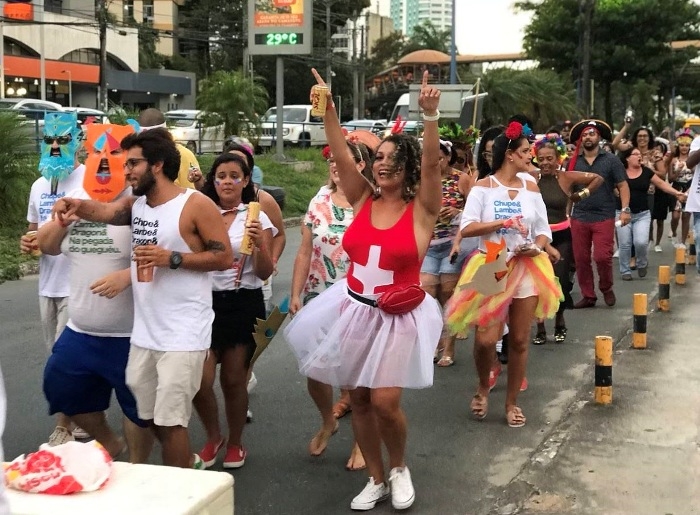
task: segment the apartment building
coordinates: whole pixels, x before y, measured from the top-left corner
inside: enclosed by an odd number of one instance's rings
[[[452,10],[453,0],[390,0],[390,15],[393,20],[395,29],[400,31],[409,36],[411,35],[414,27],[426,21],[430,21],[438,30],[450,30],[452,21]]]

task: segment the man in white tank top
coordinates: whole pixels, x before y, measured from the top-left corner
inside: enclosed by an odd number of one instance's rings
[[[125,176],[135,196],[117,200],[108,204],[66,197],[56,203],[54,210],[60,222],[74,217],[116,225],[131,225],[133,252],[131,275],[135,310],[126,380],[136,399],[139,417],[152,423],[162,446],[163,465],[201,468],[201,459],[191,453],[187,428],[192,410],[192,400],[200,386],[204,359],[210,344],[213,316],[210,271],[227,269],[233,264],[233,256],[228,236],[219,210],[211,200],[198,192],[175,185],[180,161],[179,154],[169,133],[164,129],[158,128],[124,138],[121,147],[126,151]],[[152,277],[149,282],[137,281],[143,271]]]

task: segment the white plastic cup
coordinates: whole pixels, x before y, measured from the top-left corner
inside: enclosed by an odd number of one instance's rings
[[[622,221],[618,219],[617,221],[616,219],[615,226],[619,228],[620,227],[622,227]]]

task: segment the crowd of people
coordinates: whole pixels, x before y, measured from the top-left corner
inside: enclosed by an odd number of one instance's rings
[[[614,246],[617,239],[620,278],[646,277],[648,248],[660,249],[663,221],[672,213],[672,235],[679,246],[687,241],[692,213],[696,234],[700,227],[700,187],[695,169],[700,163],[700,140],[685,130],[666,145],[644,126],[625,139],[632,126],[628,120],[614,139],[609,124],[592,118],[551,128],[537,138],[532,121],[520,114],[482,133],[440,130],[440,91],[428,84],[426,71],[418,98],[425,129],[420,141],[397,130],[382,140],[367,131],[343,131],[329,90],[324,120],[328,181],[311,200],[303,222],[291,280],[290,322],[283,330],[320,417],[320,427],[307,444],[310,456],[323,455],[342,417],[351,414],[354,439],[346,469],[366,469],[370,480],[350,504],[353,510],[369,510],[390,497],[394,509],[410,508],[416,496],[406,459],[407,419],[401,407],[402,389],[431,387],[435,369],[454,365],[457,339],[473,338],[473,357],[479,380],[469,408],[477,421],[489,414],[489,394],[507,363],[507,386],[503,416],[508,427],[519,428],[528,421],[517,399],[525,388],[529,345],[547,344],[546,318],[554,318],[554,343],[563,344],[568,336],[564,310],[594,307],[598,301],[592,263],[597,267],[598,289],[606,305],[615,306]],[[29,228],[19,243],[23,252],[41,251],[39,293],[44,340],[51,353],[44,371],[44,393],[56,422],[50,446],[89,436],[97,439],[115,459],[126,452],[134,464],[147,461],[155,435],[161,445],[164,466],[212,468],[223,451],[223,468],[236,469],[245,465],[244,427],[250,416],[247,393],[254,383],[255,325],[269,310],[269,282],[287,242],[280,207],[259,185],[252,147],[240,139],[231,142],[206,174],[201,172],[194,156],[171,139],[159,110],[147,109],[130,126],[87,125],[81,139],[75,114],[47,114],[40,167],[42,175],[32,187],[28,214]],[[113,390],[125,417],[123,438],[108,426],[105,415]],[[198,453],[191,452],[188,427],[194,408],[206,431],[206,443]],[[227,425],[222,430],[214,384],[218,366]],[[88,157],[82,165],[75,155],[82,138]],[[576,278],[582,298],[571,298]],[[318,85],[326,85],[313,69]]]

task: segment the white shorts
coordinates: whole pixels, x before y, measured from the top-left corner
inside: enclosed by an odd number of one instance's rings
[[[39,303],[42,328],[45,343],[50,353],[55,342],[61,334],[67,323],[69,315],[68,310],[68,297],[51,297],[39,296]]]
[[[126,383],[134,395],[137,405],[138,417],[143,420],[153,420],[155,425],[167,427],[178,426],[187,427],[192,413],[192,401],[195,395],[200,389],[203,371],[203,366],[207,350],[189,351],[158,351],[142,348],[131,344],[126,371]]]

